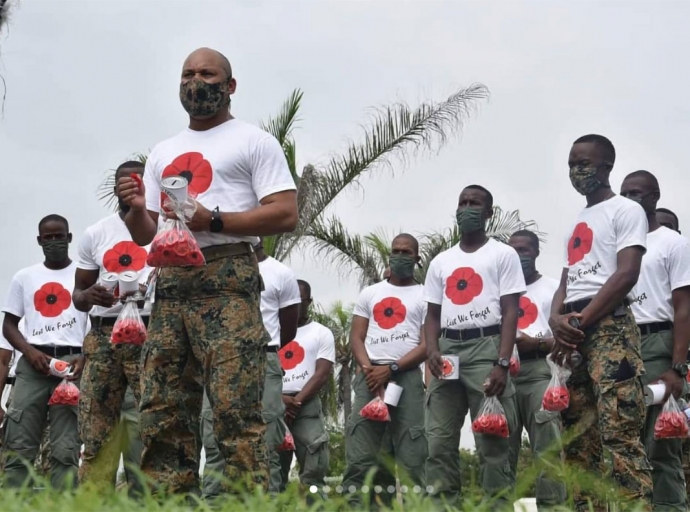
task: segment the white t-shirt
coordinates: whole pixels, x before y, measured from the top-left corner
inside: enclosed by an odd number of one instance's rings
[[[118,273],[131,270],[139,272],[139,284],[145,284],[150,273],[153,269],[146,264],[149,246],[141,247],[134,242],[124,222],[117,213],[100,220],[86,230],[79,244],[77,267],[86,270],[98,270],[100,274],[111,272]],[[101,317],[116,317],[120,312],[123,306],[119,301],[113,308],[94,306],[89,314]],[[150,315],[151,304],[147,301],[141,315]]]
[[[647,234],[647,251],[642,260],[640,275],[637,283],[633,290],[634,297],[632,308],[636,321],[639,325],[657,322],[672,322],[674,318],[674,312],[672,302],[672,291],[690,285],[690,241],[676,232],[663,226]]]
[[[353,314],[369,320],[365,343],[367,354],[371,362],[381,364],[392,363],[404,356],[419,345],[422,326],[426,315],[426,304],[423,298],[423,286],[418,284],[411,286],[394,286],[387,281],[383,281],[366,288],[360,293]]]
[[[554,279],[543,276],[535,282],[527,286],[527,291],[520,299],[520,310],[518,320],[518,330],[531,337],[539,339],[552,337],[552,333],[548,323],[551,308],[554,295],[559,286],[559,282]]]
[[[162,206],[161,182],[164,177],[180,175],[190,178],[189,190],[203,206],[212,211],[218,206],[221,212],[245,212],[259,206],[262,199],[272,194],[296,188],[281,146],[273,136],[257,127],[236,118],[206,131],[197,131],[186,129],[177,135],[158,144],[149,155],[144,175],[147,209],[158,213]],[[201,247],[246,241],[254,244],[259,241],[256,237],[205,232],[193,233]]]
[[[297,329],[296,339],[281,349],[279,353],[281,365],[285,372],[283,379],[283,393],[295,393],[301,391],[306,383],[315,375],[316,361],[321,358],[335,364],[335,343],[333,334],[330,330],[318,322],[313,321]]]
[[[295,274],[290,268],[272,257],[268,257],[263,261],[259,263],[259,270],[264,283],[264,290],[261,294],[261,303],[260,307],[263,321],[265,327],[271,337],[271,341],[267,346],[280,346],[280,334],[279,311],[284,308],[301,303],[301,298],[299,288]]]
[[[622,196],[616,196],[590,207],[585,208],[579,213],[576,221],[568,232],[565,242],[565,266],[568,270],[566,303],[593,298],[605,283],[617,269],[617,253],[626,248],[636,246],[646,248],[646,240],[648,225],[645,213],[640,205]]]
[[[493,239],[489,239],[484,246],[472,253],[466,253],[457,245],[441,253],[432,260],[427,273],[424,298],[427,302],[442,305],[441,320],[441,327],[456,330],[499,325],[502,317],[500,303],[500,297],[508,295],[525,293],[526,286],[518,254],[514,249]]]
[[[81,347],[88,330],[88,315],[79,311],[74,307],[71,294],[74,287],[76,263],[72,263],[62,270],[50,270],[42,263],[20,270],[12,279],[3,311],[24,319],[25,338],[30,345],[70,346]]]

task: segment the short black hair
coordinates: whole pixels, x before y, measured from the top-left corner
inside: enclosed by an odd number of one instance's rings
[[[394,237],[393,241],[400,238],[405,239],[411,241],[415,252],[415,254],[419,254],[419,243],[417,239],[412,235],[408,233],[401,233]]]
[[[539,237],[532,231],[526,229],[522,229],[513,233],[510,237],[525,237],[529,238],[534,248],[539,252],[540,244]]]
[[[664,213],[669,215],[673,217],[676,223],[676,227],[680,230],[679,220],[677,215],[672,211],[666,208],[657,208],[656,211],[658,213]]]
[[[488,203],[487,207],[491,209],[492,207],[493,209],[493,203],[494,201],[493,196],[489,190],[482,186],[480,185],[474,184],[465,187],[464,190],[471,189],[477,190],[481,191],[486,195]]]
[[[601,149],[605,160],[612,165],[615,163],[616,154],[615,149],[611,141],[607,138],[603,136],[595,134],[588,134],[577,139],[573,144],[584,143],[593,143]]]
[[[118,174],[121,170],[128,169],[145,169],[145,164],[139,161],[135,160],[131,160],[123,163],[118,166],[115,171],[116,178]]]
[[[643,178],[648,179],[651,183],[655,192],[660,192],[659,185],[657,178],[650,172],[645,170],[638,170],[628,174],[625,178],[626,181],[629,178]]]
[[[299,279],[297,281],[299,287],[303,288],[307,293],[308,296],[311,300],[311,288],[310,284],[307,281]]]
[[[63,223],[68,233],[69,233],[69,224],[66,218],[57,214],[51,214],[46,216],[39,221],[38,227],[39,235],[42,227],[47,223],[50,222],[58,222]]]

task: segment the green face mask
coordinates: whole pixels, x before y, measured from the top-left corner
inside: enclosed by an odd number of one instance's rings
[[[587,195],[602,187],[603,184],[600,182],[596,176],[597,168],[592,166],[588,167],[580,166],[575,166],[570,168],[570,178],[572,186],[576,189],[576,191],[582,195]]]
[[[409,256],[399,255],[392,255],[389,260],[390,272],[401,279],[408,279],[414,275],[414,269],[416,262],[415,258]]]
[[[59,263],[67,259],[69,242],[66,240],[52,240],[54,241],[43,242],[42,249],[45,257],[49,262]]]
[[[481,230],[484,226],[484,221],[481,210],[477,208],[466,208],[466,209],[457,211],[456,215],[457,223],[461,233],[472,233]]]
[[[520,256],[520,261],[524,276],[527,277],[531,276],[534,271],[533,263],[534,265],[534,258],[527,256]]]

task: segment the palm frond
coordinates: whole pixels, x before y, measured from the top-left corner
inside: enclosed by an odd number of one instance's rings
[[[286,157],[291,172],[296,181],[299,179],[296,173],[296,157],[295,145],[292,134],[296,124],[299,120],[298,114],[303,96],[303,92],[299,89],[295,89],[283,104],[280,111],[276,117],[269,118],[266,122],[261,122],[260,127],[264,130],[272,134],[278,141],[282,147]]]
[[[311,195],[313,205],[308,215],[301,215],[296,229],[292,236],[301,237],[306,233],[311,225],[325,210],[340,193],[351,185],[356,185],[363,174],[386,167],[392,171],[394,161],[405,164],[409,158],[422,150],[432,152],[440,150],[448,140],[449,136],[460,132],[468,118],[476,110],[478,101],[489,97],[488,89],[483,84],[475,84],[457,92],[441,103],[424,103],[414,109],[402,103],[395,104],[374,110],[370,124],[364,128],[361,143],[350,142],[344,154],[332,158],[321,172],[323,177],[318,186]]]
[[[116,169],[111,169],[106,172],[106,176],[97,189],[98,199],[105,202],[107,208],[111,208],[117,211],[117,207],[118,203],[114,191],[116,183],[115,176]],[[149,155],[142,153],[136,153],[131,158],[126,159],[138,161],[145,165]]]
[[[504,243],[507,243],[511,235],[517,231],[523,229],[527,229],[534,232],[543,242],[544,233],[540,232],[536,223],[532,220],[526,221],[521,220],[519,210],[505,211],[495,205],[492,216],[486,224],[486,231],[488,236]]]
[[[322,260],[327,259],[335,264],[341,272],[355,270],[359,271],[359,281],[361,288],[381,281],[383,271],[385,267],[385,262],[381,261],[379,254],[372,250],[366,239],[358,235],[350,235],[340,220],[334,217],[323,221],[318,220],[313,223],[308,233],[312,248],[315,252],[317,259]]]
[[[9,0],[0,0],[0,31],[3,26],[7,23],[10,17],[13,6],[13,2]]]

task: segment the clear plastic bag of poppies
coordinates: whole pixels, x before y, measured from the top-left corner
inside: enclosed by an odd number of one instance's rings
[[[520,365],[521,367],[519,353],[516,345],[514,345],[513,352],[510,359],[510,364],[509,369],[510,375],[514,377],[518,375],[520,370]]]
[[[128,298],[113,327],[111,335],[111,344],[128,344],[141,345],[146,341],[147,335],[147,331],[138,309],[136,300],[132,298]]]
[[[509,438],[509,431],[507,419],[505,412],[499,400],[496,396],[485,396],[475,419],[472,423],[472,428],[473,432],[486,435],[490,435],[505,438]]]
[[[380,396],[377,396],[363,407],[360,412],[360,416],[366,419],[383,422],[391,421],[391,419],[387,405]]]
[[[571,370],[565,367],[559,365],[555,362],[550,354],[546,359],[552,375],[546,390],[542,399],[542,410],[556,412],[560,412],[568,408],[570,396],[567,386],[567,381],[571,374]]]
[[[277,447],[277,451],[295,451],[296,449],[294,440],[293,436],[289,430],[290,429],[286,429],[285,437],[282,443]]]
[[[689,430],[686,418],[678,403],[672,395],[670,395],[656,421],[654,428],[654,439],[663,439],[686,438],[689,434]]]
[[[73,383],[64,379],[55,389],[49,400],[48,405],[58,405],[77,406],[79,401],[80,392],[77,386]]]
[[[181,204],[167,200],[164,207],[176,212],[178,219],[167,219],[152,241],[147,260],[148,265],[154,267],[204,266],[206,262],[195,238],[182,219],[188,220],[192,218],[195,208],[192,203],[188,202]]]

